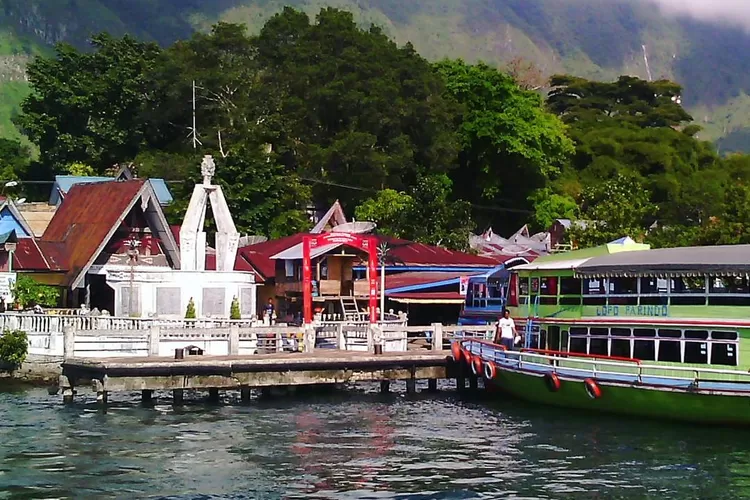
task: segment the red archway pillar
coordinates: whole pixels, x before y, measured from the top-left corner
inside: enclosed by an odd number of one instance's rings
[[[336,233],[332,232],[318,235],[304,235],[302,245],[303,275],[303,309],[304,325],[312,324],[313,315],[312,310],[312,267],[311,258],[312,250],[318,246],[337,243],[355,247],[368,253],[369,297],[369,309],[370,323],[376,323],[378,319],[377,309],[378,285],[377,256],[377,238],[370,236],[364,236],[348,233]]]

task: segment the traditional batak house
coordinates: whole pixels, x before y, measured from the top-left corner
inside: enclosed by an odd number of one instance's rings
[[[152,182],[146,179],[110,180],[75,184],[67,191],[61,204],[41,237],[22,248],[19,237],[13,260],[18,272],[35,272],[38,281],[63,287],[63,306],[76,307],[84,304],[90,309],[106,310],[117,316],[180,318],[185,316],[188,302],[193,301],[198,317],[228,317],[232,300],[238,298],[243,317],[255,316],[255,274],[237,256],[238,235],[220,187],[211,183],[214,167],[212,157],[205,157],[202,165],[203,183],[196,185],[182,226],[179,231],[180,246],[163,213],[162,203]],[[217,223],[216,250],[208,250],[206,234],[203,229],[206,210],[209,203]]]

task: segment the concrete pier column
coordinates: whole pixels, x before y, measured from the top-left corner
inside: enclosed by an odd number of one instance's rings
[[[240,390],[241,397],[241,401],[244,402],[249,402],[251,398],[251,388],[247,387],[242,387]]]
[[[478,379],[477,377],[472,375],[469,380],[470,388],[472,390],[477,390],[478,388]]]
[[[75,337],[75,330],[72,326],[66,325],[63,328],[63,355],[64,359],[66,359],[74,357]]]
[[[63,402],[65,403],[69,403],[73,402],[75,391],[73,386],[68,377],[64,375],[60,375],[58,387],[62,390]]]
[[[148,341],[149,350],[148,355],[151,356],[159,356],[160,331],[160,327],[156,326],[152,326],[149,328]]]
[[[171,392],[173,392],[173,404],[176,405],[182,405],[184,401],[184,390],[182,389],[175,389]]]
[[[466,378],[462,375],[460,375],[456,377],[456,386],[458,391],[463,393],[466,389]]]
[[[151,390],[142,390],[141,393],[141,399],[142,403],[149,404],[153,402],[153,391]]]
[[[407,394],[414,394],[416,391],[416,379],[412,378],[406,380],[406,390]]]
[[[381,393],[388,393],[390,389],[390,382],[388,381],[381,381],[380,384],[380,389]]]
[[[102,404],[107,404],[108,400],[108,395],[107,391],[98,391],[97,394],[97,403]]]
[[[211,403],[218,403],[220,394],[218,388],[210,388],[209,391],[208,401]]]
[[[428,382],[428,391],[431,392],[436,392],[437,390],[437,379],[429,379]]]
[[[228,351],[229,355],[239,355],[239,325],[235,324],[231,324],[229,331],[229,340]]]

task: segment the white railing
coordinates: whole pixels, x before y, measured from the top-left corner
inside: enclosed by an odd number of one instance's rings
[[[750,383],[750,373],[740,369],[723,369],[670,365],[661,365],[635,360],[619,360],[604,356],[580,356],[575,353],[561,352],[553,354],[523,350],[519,351],[507,351],[494,344],[469,340],[463,343],[472,354],[478,355],[484,359],[502,364],[510,362],[518,368],[535,369],[541,372],[565,373],[582,377],[630,377],[640,383],[650,378],[697,384],[701,382],[727,382]]]

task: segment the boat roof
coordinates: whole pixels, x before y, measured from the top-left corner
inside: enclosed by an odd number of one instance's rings
[[[528,264],[515,266],[511,269],[515,271],[565,270],[576,269],[590,260],[601,256],[616,255],[624,253],[643,253],[643,251],[650,249],[650,245],[637,243],[629,237],[624,237],[606,244],[595,247],[588,248],[541,257]]]
[[[668,248],[637,252],[632,252],[604,255],[587,260],[575,267],[575,274],[579,276],[598,277],[676,276],[725,275],[750,274],[750,245],[724,245],[720,246],[686,247]]]

